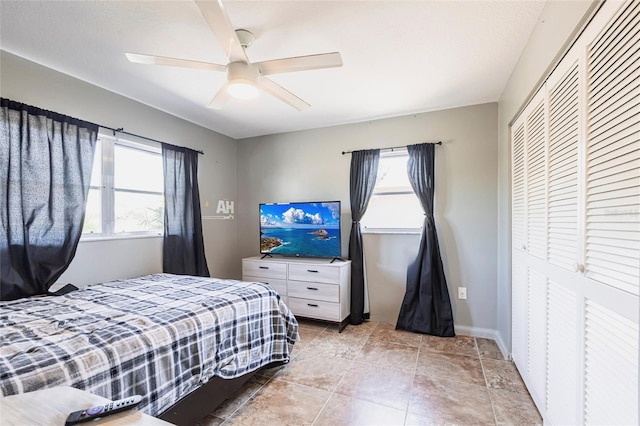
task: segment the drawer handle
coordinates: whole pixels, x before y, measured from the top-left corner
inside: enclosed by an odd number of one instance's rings
[[[318,288],[312,287],[307,287],[308,290],[311,290],[318,291]]]
[[[265,266],[259,266],[259,269],[269,269],[269,267]]]
[[[307,272],[316,273],[318,273],[318,270],[314,270],[308,269]]]
[[[319,307],[317,306],[319,305],[315,304],[308,303],[307,305],[311,307]]]

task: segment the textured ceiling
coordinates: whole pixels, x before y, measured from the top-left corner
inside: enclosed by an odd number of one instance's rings
[[[228,1],[224,2],[233,27],[250,29],[258,38],[246,52],[251,62],[334,51],[341,52],[344,67],[274,75],[272,79],[312,105],[310,109],[298,111],[264,93],[254,101],[232,100],[220,111],[204,107],[225,81],[225,74],[209,71],[135,64],[127,61],[123,52],[143,53],[227,64],[227,59],[195,3],[191,1],[19,1],[0,0],[0,48],[12,53],[167,112],[234,138],[240,138],[348,123],[467,105],[497,101],[542,10],[545,1]]]

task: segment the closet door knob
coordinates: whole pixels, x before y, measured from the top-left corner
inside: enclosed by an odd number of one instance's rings
[[[573,262],[572,267],[572,268],[574,272],[578,272],[579,270],[579,266],[580,266],[578,262]]]
[[[579,272],[584,273],[586,268],[584,264],[579,264],[578,267]]]

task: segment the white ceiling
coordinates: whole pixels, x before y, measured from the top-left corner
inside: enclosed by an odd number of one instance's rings
[[[227,59],[194,1],[20,1],[0,0],[0,48],[12,53],[167,112],[234,138],[240,138],[341,124],[448,108],[497,101],[540,15],[545,0],[408,1],[224,1],[233,27],[249,29],[258,37],[246,53],[252,62],[294,56],[337,51],[342,55],[344,67],[275,75],[269,77],[312,105],[310,109],[298,111],[264,93],[255,101],[231,100],[222,110],[216,111],[205,107],[225,80],[225,74],[210,71],[135,64],[127,61],[123,52],[143,53],[227,64]]]

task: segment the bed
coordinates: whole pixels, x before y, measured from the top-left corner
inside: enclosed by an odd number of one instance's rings
[[[179,413],[174,408],[185,400],[193,407],[195,390],[201,388],[221,388],[223,394],[236,388],[227,383],[241,383],[262,367],[288,362],[293,345],[298,338],[297,321],[275,291],[266,284],[167,274],[155,274],[138,278],[93,285],[63,296],[46,296],[0,302],[0,326],[2,333],[0,344],[0,390],[4,396],[63,385],[85,390],[112,400],[135,394],[144,396],[139,408],[144,413],[176,421],[165,413]],[[217,395],[196,404],[212,409],[221,396]]]

